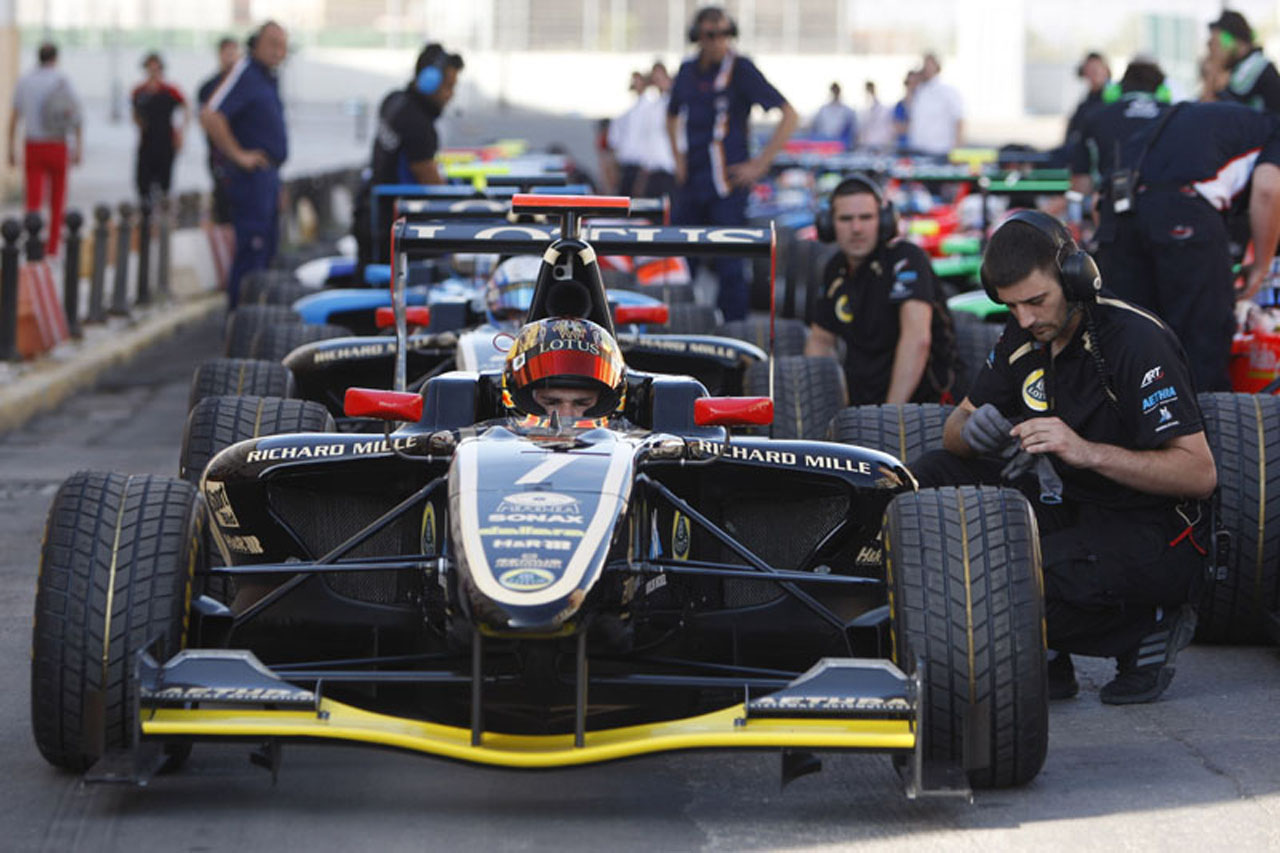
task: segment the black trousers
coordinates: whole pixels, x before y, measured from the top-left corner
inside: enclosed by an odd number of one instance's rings
[[[908,465],[923,487],[978,484],[1011,485],[1026,494],[1034,506],[1040,530],[1048,646],[1057,651],[1112,658],[1134,650],[1144,636],[1155,628],[1157,608],[1172,609],[1195,599],[1204,573],[1206,557],[1197,550],[1195,543],[1208,544],[1209,520],[1206,512],[1201,514],[1192,536],[1178,537],[1189,525],[1176,510],[1148,508],[1126,510],[1081,503],[1042,504],[1036,478],[1030,474],[1010,484],[998,476],[1004,461],[984,457],[965,459],[944,451],[931,451]],[[1194,502],[1187,514],[1195,521],[1197,509]]]
[[[1235,324],[1229,237],[1223,216],[1199,196],[1176,191],[1152,191],[1139,194],[1132,214],[1112,217],[1111,227],[1100,228],[1097,259],[1105,286],[1119,297],[1155,313],[1175,332],[1185,350],[1197,391],[1230,391],[1228,367]]]

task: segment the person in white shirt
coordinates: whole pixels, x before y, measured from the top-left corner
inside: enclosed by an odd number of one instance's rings
[[[633,71],[629,88],[637,98],[626,111],[611,122],[608,134],[608,143],[613,152],[619,168],[619,180],[616,192],[621,195],[631,195],[635,190],[642,163],[641,140],[643,135],[639,127],[638,115],[642,112],[643,96],[648,84],[647,76],[639,71]]]
[[[953,148],[961,144],[963,139],[963,104],[957,89],[939,80],[940,64],[935,54],[929,53],[924,56],[921,83],[916,89],[912,98],[908,122],[908,149],[925,154],[945,155]]]
[[[878,100],[875,83],[868,79],[865,83],[865,95],[866,105],[859,119],[857,140],[860,147],[881,151],[891,150],[895,144],[895,130],[891,107]]]
[[[854,110],[842,101],[841,96],[842,91],[838,82],[832,82],[829,89],[831,97],[815,114],[811,122],[810,131],[812,138],[820,140],[833,140],[842,142],[845,150],[852,148],[857,138],[857,116]]]
[[[646,91],[637,113],[642,172],[633,191],[647,198],[656,198],[673,193],[675,161],[666,124],[668,106],[672,81],[664,63],[655,60],[648,78],[652,89]]]

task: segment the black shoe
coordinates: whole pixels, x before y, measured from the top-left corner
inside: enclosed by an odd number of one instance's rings
[[[1069,654],[1059,652],[1053,659],[1048,662],[1048,699],[1053,700],[1063,700],[1075,697],[1079,691],[1079,685],[1075,677],[1074,667]]]
[[[1137,648],[1117,658],[1117,676],[1100,690],[1100,700],[1105,704],[1119,705],[1151,702],[1158,698],[1170,684],[1176,671],[1174,665],[1177,653],[1190,643],[1196,624],[1196,615],[1192,606],[1188,604],[1167,614],[1152,633],[1144,637]]]

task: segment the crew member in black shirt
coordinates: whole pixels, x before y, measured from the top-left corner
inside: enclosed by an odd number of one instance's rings
[[[453,96],[458,75],[465,65],[460,55],[448,53],[438,42],[426,45],[418,57],[413,80],[405,87],[389,93],[380,104],[378,126],[373,145],[369,178],[360,191],[354,218],[353,230],[358,242],[361,268],[381,253],[375,251],[374,242],[388,240],[393,208],[391,200],[385,200],[378,210],[378,234],[371,234],[370,189],[378,184],[443,184],[445,179],[435,160],[439,145],[435,123]]]
[[[207,151],[207,165],[213,182],[211,215],[215,223],[231,223],[230,206],[225,187],[229,165],[225,157],[206,135]],[[198,108],[202,109],[211,98],[226,75],[241,57],[238,43],[230,37],[222,37],[218,44],[218,71],[203,81],[197,91]]]
[[[1154,701],[1170,683],[1176,652],[1191,639],[1195,620],[1191,602],[1203,573],[1208,522],[1203,502],[1216,489],[1216,471],[1184,355],[1171,330],[1152,314],[1100,292],[1101,278],[1090,256],[1078,248],[1061,222],[1040,211],[1019,211],[1008,218],[991,237],[980,272],[989,295],[1008,305],[1012,316],[986,364],[944,426],[944,450],[927,454],[910,465],[921,485],[1010,482],[1028,494],[1034,504],[1041,535],[1048,646],[1058,654],[1050,662],[1050,697],[1067,699],[1078,691],[1069,653],[1117,658],[1117,677],[1100,690],[1104,704]]]
[[[1065,141],[1063,148],[1068,157],[1073,149],[1081,141],[1084,123],[1092,114],[1104,106],[1103,93],[1111,79],[1110,67],[1106,60],[1100,53],[1090,51],[1077,67],[1077,76],[1086,81],[1088,88],[1085,98],[1079,103],[1068,122]]]
[[[1260,48],[1254,44],[1253,32],[1244,16],[1237,11],[1223,11],[1217,20],[1211,23],[1208,44],[1209,58],[1229,71],[1229,79],[1226,87],[1220,94],[1226,98],[1240,102],[1255,109],[1276,113],[1280,111],[1280,75],[1273,63],[1264,56]]]
[[[845,372],[851,405],[949,400],[955,376],[956,354],[954,328],[927,254],[908,241],[897,239],[897,217],[876,183],[866,176],[853,175],[842,181],[832,193],[828,210],[819,217],[819,239],[836,242],[840,249],[824,269],[821,292],[814,306],[805,355],[836,357],[838,339],[843,339],[846,347]]]

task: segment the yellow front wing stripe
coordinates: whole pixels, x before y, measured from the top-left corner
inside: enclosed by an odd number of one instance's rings
[[[377,714],[326,699],[321,706],[329,718],[321,719],[312,711],[269,711],[245,709],[157,709],[141,724],[144,736],[234,737],[297,737],[355,741],[410,750],[473,763],[524,768],[539,768],[588,764],[668,751],[717,748],[781,748],[911,750],[916,739],[907,720],[869,720],[751,719],[744,725],[734,725],[743,715],[742,704],[698,717],[589,732],[582,748],[573,747],[573,735],[522,735],[485,733],[482,746],[472,747],[469,729]]]

